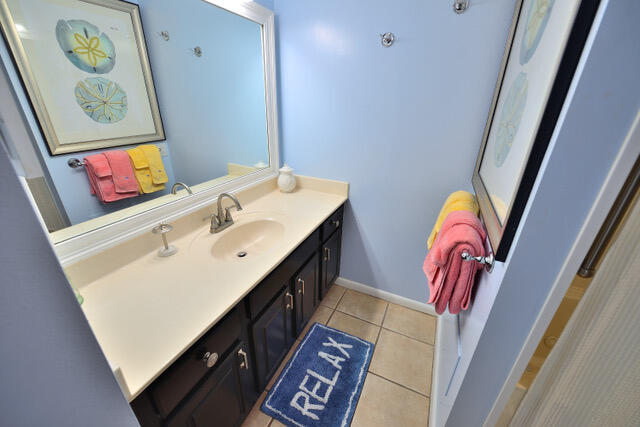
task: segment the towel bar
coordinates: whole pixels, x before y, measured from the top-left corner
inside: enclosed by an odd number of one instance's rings
[[[462,256],[463,260],[468,261],[475,261],[480,263],[484,265],[487,272],[491,273],[493,268],[495,259],[493,253],[486,257],[475,257],[464,251],[461,256]]]
[[[67,162],[68,166],[75,169],[75,168],[79,168],[84,166],[85,164],[84,162],[76,158],[69,158]]]

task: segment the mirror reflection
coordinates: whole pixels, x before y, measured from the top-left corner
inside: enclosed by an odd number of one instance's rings
[[[93,2],[78,0],[5,0],[6,6],[2,19],[4,38],[1,47],[0,99],[9,100],[0,105],[0,138],[11,154],[55,242],[60,241],[184,197],[269,166],[261,25],[201,0],[140,0],[125,7],[117,1]]]

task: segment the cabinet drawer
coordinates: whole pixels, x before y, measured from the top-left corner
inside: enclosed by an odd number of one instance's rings
[[[234,308],[231,312],[226,315],[211,331],[192,347],[153,383],[150,392],[161,416],[165,418],[189,392],[204,375],[208,373],[210,369],[215,369],[220,360],[210,367],[209,368],[203,358],[208,351],[212,355],[216,353],[221,360],[224,353],[229,350],[236,340],[240,338],[241,330],[241,321],[238,309]]]
[[[320,230],[317,229],[302,243],[273,271],[248,295],[249,311],[251,319],[255,319],[264,310],[267,305],[279,292],[284,286],[288,285],[290,280],[300,268],[300,266],[316,252],[320,244]]]
[[[323,242],[327,240],[332,234],[342,226],[344,207],[345,206],[341,206],[328,218],[324,221],[321,227],[322,234],[321,237]]]

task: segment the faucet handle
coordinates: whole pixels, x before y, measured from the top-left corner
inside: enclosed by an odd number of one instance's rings
[[[213,220],[216,224],[220,225],[221,222],[220,219],[216,213],[211,213],[213,214],[208,215],[201,220],[206,221]]]
[[[233,221],[230,211],[232,208],[236,208],[237,210],[241,210],[241,208],[238,209],[237,206],[233,205],[226,208],[225,209],[225,216],[224,221],[227,222]]]

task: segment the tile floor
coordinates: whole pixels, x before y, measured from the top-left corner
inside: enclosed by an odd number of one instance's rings
[[[312,322],[321,323],[354,335],[376,344],[374,353],[351,425],[371,427],[382,426],[428,426],[428,420],[436,321],[435,317],[384,301],[374,297],[334,285],[316,310],[308,326],[299,338],[303,337]],[[278,427],[284,425],[261,412],[259,408],[266,395],[266,390],[260,398],[243,424],[246,427]],[[266,389],[269,390],[298,345],[298,339]]]

